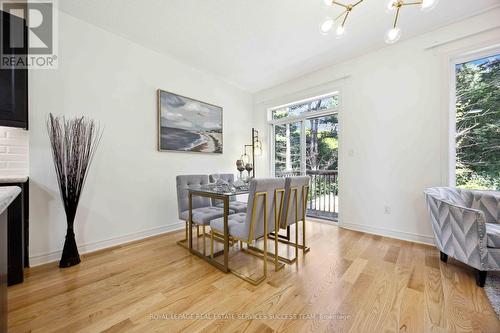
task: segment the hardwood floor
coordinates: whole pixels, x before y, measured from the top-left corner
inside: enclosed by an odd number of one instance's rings
[[[500,332],[500,323],[481,288],[476,287],[472,270],[450,258],[446,265],[439,261],[439,253],[435,248],[341,229],[330,225],[308,222],[308,240],[311,250],[304,258],[300,252],[298,264],[286,266],[276,273],[271,262],[267,282],[253,286],[231,274],[223,273],[176,244],[183,236],[183,232],[165,235],[83,256],[81,265],[61,270],[56,263],[29,269],[26,274],[25,283],[8,288],[9,314],[9,332],[199,332],[272,332],[276,331],[303,332]],[[233,253],[229,264],[248,273],[261,274],[263,262],[247,254]],[[198,320],[171,317],[177,315],[205,316]],[[283,256],[287,252],[294,253],[281,246]]]

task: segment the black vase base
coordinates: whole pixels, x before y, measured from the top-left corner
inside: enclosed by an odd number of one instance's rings
[[[62,260],[59,263],[59,267],[62,268],[66,268],[77,265],[81,262],[79,255],[78,257],[69,258]]]

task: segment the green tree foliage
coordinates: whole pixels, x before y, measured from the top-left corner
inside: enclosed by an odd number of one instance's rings
[[[335,114],[330,116],[308,119],[308,125],[306,129],[306,168],[309,170],[337,170],[338,166],[338,122],[337,115]]]
[[[500,189],[500,55],[497,56],[457,65],[456,70],[456,137],[457,165],[456,169],[457,179],[457,186],[465,188],[486,189]]]

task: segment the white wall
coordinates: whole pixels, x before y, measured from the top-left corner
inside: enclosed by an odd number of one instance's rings
[[[432,243],[433,239],[422,191],[427,187],[448,184],[448,124],[449,107],[450,57],[481,47],[500,43],[500,8],[441,29],[379,50],[257,93],[255,97],[258,128],[265,128],[267,119],[267,108],[274,106],[340,89],[342,98],[340,168],[340,224],[345,227],[410,240]],[[384,214],[385,205],[390,207],[391,214]],[[267,157],[263,157],[259,163],[268,163]],[[482,34],[470,35],[483,30]]]
[[[28,176],[29,172],[29,156],[28,152],[29,138],[29,133],[24,129],[0,126],[0,176],[17,177],[21,177]]]
[[[252,96],[213,76],[199,71],[60,12],[59,20],[59,70],[34,70],[30,72],[30,253],[34,265],[60,258],[65,234],[65,217],[58,191],[45,123],[49,112],[70,117],[84,115],[100,121],[105,128],[103,138],[90,172],[76,218],[76,238],[82,252],[93,250],[126,241],[182,227],[177,218],[175,176],[179,174],[222,172],[233,172],[235,162],[244,144],[250,140],[253,107]],[[158,88],[212,103],[224,107],[224,155],[157,152],[157,101],[156,92]]]

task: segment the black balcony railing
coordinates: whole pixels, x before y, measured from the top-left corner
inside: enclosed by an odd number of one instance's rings
[[[338,221],[338,174],[337,170],[307,170],[306,173],[311,179],[310,184],[308,206],[307,215],[313,217],[335,221]],[[300,175],[300,171],[292,171],[290,172],[284,172],[276,175],[286,177]]]
[[[338,172],[335,170],[307,170],[305,173],[311,177],[307,216],[309,216],[337,221],[338,217]]]

